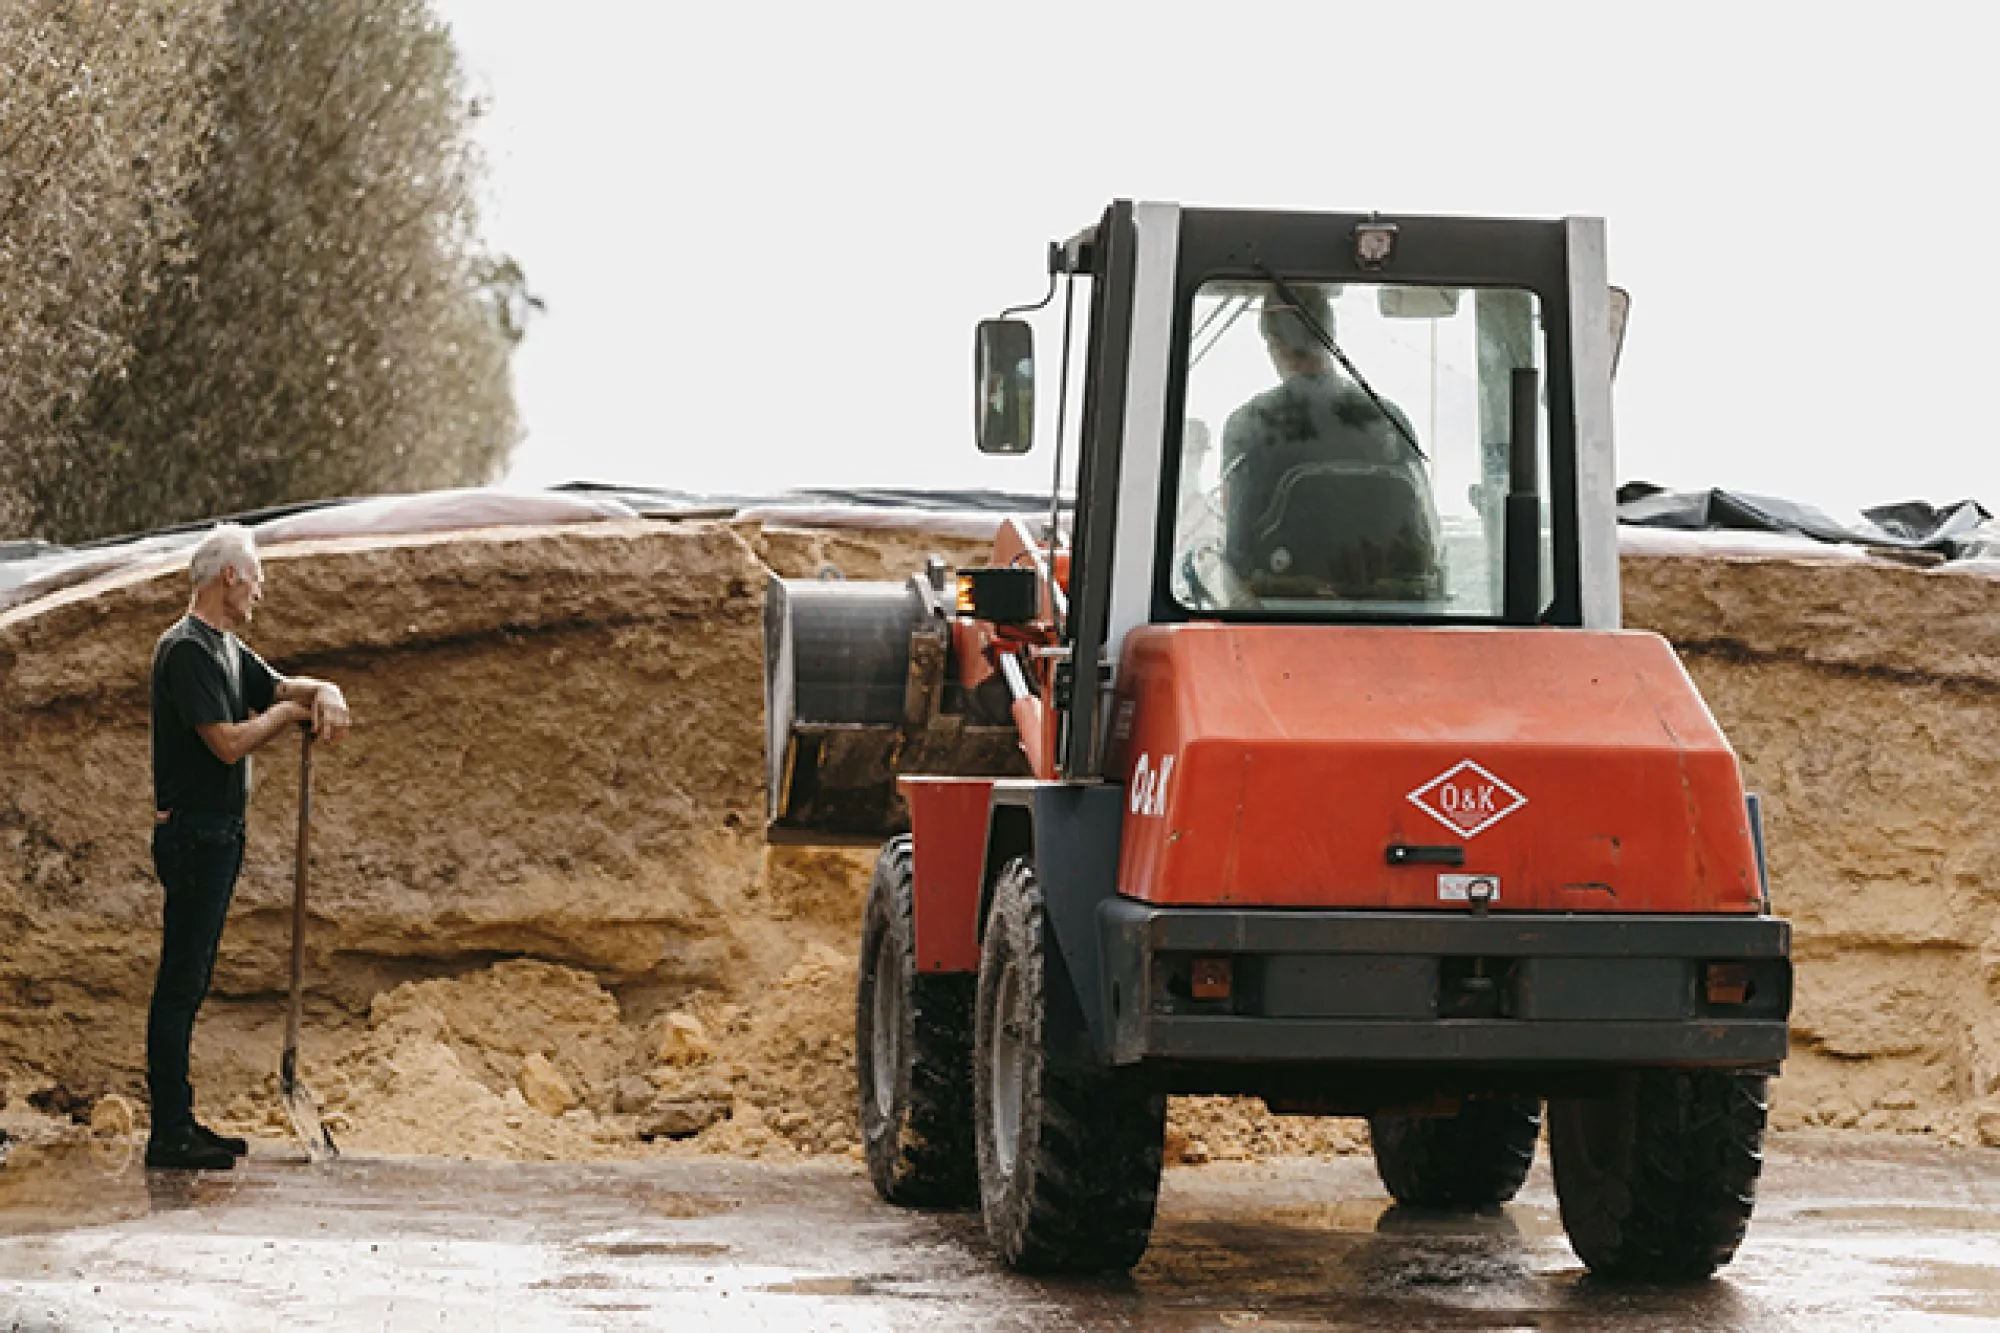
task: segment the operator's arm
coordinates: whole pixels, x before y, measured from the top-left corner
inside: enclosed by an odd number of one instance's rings
[[[246,722],[213,722],[198,725],[195,729],[216,757],[226,764],[233,765],[268,742],[287,728],[310,719],[310,711],[302,704],[292,701],[281,701]]]

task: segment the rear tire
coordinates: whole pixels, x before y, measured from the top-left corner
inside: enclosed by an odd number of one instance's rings
[[[1642,1070],[1623,1074],[1611,1096],[1586,1100],[1552,1101],[1549,1108],[1551,1159],[1563,1222],[1575,1251],[1592,1272],[1606,1278],[1651,1281],[1685,1281],[1705,1278],[1733,1258],[1746,1232],[1754,1204],[1767,1111],[1765,1077],[1705,1071]]]
[[[1466,1101],[1455,1116],[1427,1117],[1382,1113],[1369,1117],[1374,1155],[1381,1181],[1398,1203],[1417,1208],[1473,1210],[1499,1205],[1515,1197],[1532,1166],[1541,1125],[1541,1103],[1533,1097],[1497,1096]]]
[[[986,1232],[1007,1266],[1021,1271],[1074,1273],[1129,1269],[1142,1256],[1149,1240],[1162,1168],[1166,1097],[1126,1072],[1097,1068],[1055,1049],[1058,1024],[1076,1021],[1070,978],[1045,917],[1043,897],[1031,862],[1017,858],[1004,869],[996,883],[982,948],[975,1018],[974,1091],[980,1195]]]
[[[912,841],[906,834],[888,841],[877,859],[865,909],[856,1005],[856,1059],[860,1128],[871,1179],[883,1200],[905,1206],[964,1206],[976,1198],[977,1174],[971,1131],[971,1004],[975,977],[971,974],[918,974],[915,963]]]

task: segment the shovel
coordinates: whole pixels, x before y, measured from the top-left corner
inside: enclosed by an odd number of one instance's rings
[[[312,779],[313,734],[309,728],[303,730],[299,792],[299,809],[290,962],[290,1002],[280,1069],[280,1093],[290,1124],[314,1163],[338,1157],[338,1149],[321,1119],[316,1098],[296,1075],[302,1003],[302,981]]]

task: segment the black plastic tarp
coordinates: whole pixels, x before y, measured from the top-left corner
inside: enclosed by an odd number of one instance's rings
[[[1938,552],[1948,558],[1984,552],[1993,537],[1975,531],[1992,517],[1978,502],[1968,499],[1938,509],[1924,501],[1907,501],[1863,510],[1860,524],[1841,523],[1815,507],[1785,499],[1717,488],[1703,491],[1675,492],[1644,482],[1632,482],[1618,488],[1618,520],[1621,525],[1699,531],[1749,531],[1794,534],[1825,542]]]

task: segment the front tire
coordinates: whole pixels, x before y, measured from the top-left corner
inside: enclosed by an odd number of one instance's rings
[[[1369,1117],[1373,1151],[1381,1181],[1396,1201],[1405,1206],[1434,1209],[1474,1210],[1496,1206],[1515,1197],[1533,1163],[1542,1118],[1540,1101],[1534,1097],[1496,1096],[1465,1101],[1456,1116],[1426,1117],[1381,1113]]]
[[[964,1206],[976,1198],[977,1176],[971,1129],[971,1007],[974,979],[971,974],[918,974],[915,959],[912,839],[906,834],[888,841],[877,859],[865,908],[856,1003],[856,1065],[861,1136],[872,1182],[883,1200],[904,1206]]]
[[[1733,1258],[1747,1230],[1762,1162],[1761,1147],[1767,1116],[1766,1077],[1706,1071],[1641,1070],[1622,1075],[1609,1097],[1549,1103],[1551,1159],[1563,1222],[1576,1253],[1595,1275],[1651,1282],[1704,1279]]]
[[[1060,1025],[1079,1021],[1067,971],[1045,917],[1043,896],[1032,863],[1018,858],[1001,871],[988,915],[978,980],[974,1051],[974,1095],[980,1194],[985,1230],[1007,1266],[1021,1271],[1074,1273],[1129,1269],[1143,1255],[1150,1237],[1162,1167],[1166,1097],[1126,1073],[1098,1068],[1055,1048]]]

